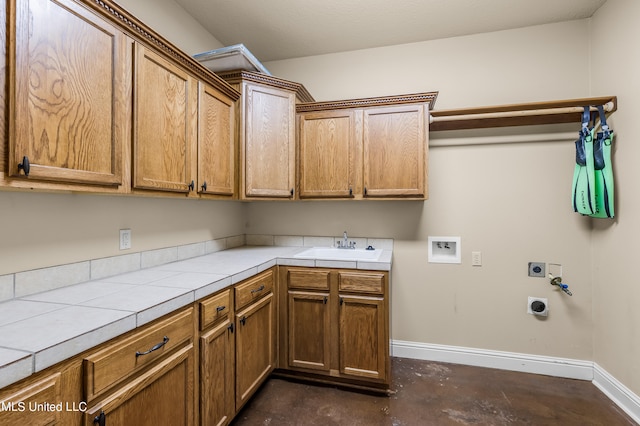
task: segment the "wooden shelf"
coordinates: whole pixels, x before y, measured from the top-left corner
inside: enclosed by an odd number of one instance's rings
[[[592,115],[598,113],[594,106],[605,105],[605,111],[609,114],[617,109],[617,97],[613,96],[607,97],[599,97],[517,104],[460,109],[434,110],[430,112],[431,118],[430,131],[438,131],[472,129],[515,126],[539,125],[580,122],[584,106],[592,106]]]

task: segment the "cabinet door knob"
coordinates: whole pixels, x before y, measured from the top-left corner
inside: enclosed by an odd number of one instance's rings
[[[230,332],[233,333],[234,333],[234,323],[232,323],[227,327]]]
[[[97,424],[99,426],[105,426],[106,424],[106,416],[104,412],[105,411],[101,411],[99,415],[94,418],[93,423],[93,424]]]
[[[327,304],[328,299],[327,296],[324,296],[323,301],[324,304]]]
[[[195,187],[195,184],[193,180],[192,180],[190,184],[188,185],[189,191],[193,191]]]
[[[244,326],[246,322],[246,316],[244,316],[240,319],[240,323]]]
[[[290,191],[290,196],[293,197],[294,195],[294,191],[293,187]]]
[[[364,194],[366,197],[367,193],[367,189],[365,185],[364,190]]]
[[[30,171],[30,164],[29,160],[27,156],[24,156],[22,162],[23,163],[18,164],[18,168],[19,170],[23,170],[26,177],[27,176],[28,178]]]
[[[202,186],[201,184],[201,188],[203,192],[206,192],[207,188],[207,184],[205,180]]]
[[[353,196],[353,191],[351,187],[349,189],[349,195],[350,197]]]

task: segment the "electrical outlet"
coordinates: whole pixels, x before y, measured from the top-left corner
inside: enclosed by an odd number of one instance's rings
[[[529,262],[528,265],[528,276],[531,277],[540,277],[544,278],[545,276],[545,263],[541,262]]]
[[[482,266],[482,256],[480,251],[476,251],[472,252],[472,266]]]
[[[121,229],[119,232],[119,246],[120,250],[124,250],[131,249],[131,229]]]

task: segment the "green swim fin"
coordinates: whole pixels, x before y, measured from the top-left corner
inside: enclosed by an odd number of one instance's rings
[[[613,171],[611,159],[611,150],[614,134],[607,125],[603,107],[598,105],[600,117],[600,121],[602,132],[599,132],[594,143],[594,153],[595,201],[595,211],[589,216],[599,218],[614,218],[614,184]]]
[[[576,156],[573,180],[572,201],[574,211],[586,215],[594,214],[596,202],[595,197],[595,179],[594,166],[593,143],[594,129],[588,129],[590,114],[590,107],[585,105],[582,120],[582,128],[578,139],[575,143],[576,147]]]

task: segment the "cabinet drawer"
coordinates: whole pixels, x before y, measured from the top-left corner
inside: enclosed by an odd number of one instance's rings
[[[84,362],[86,399],[89,401],[113,385],[161,357],[173,349],[192,339],[194,330],[193,306],[159,322],[143,328],[131,335],[113,342],[95,353],[85,357]]]
[[[359,293],[368,293],[383,294],[384,292],[386,274],[382,273],[368,272],[369,273],[351,272],[339,272],[339,291]]]
[[[235,308],[239,309],[251,302],[258,299],[272,291],[274,278],[273,274],[273,270],[268,270],[254,277],[235,287]]]
[[[210,297],[200,302],[200,330],[203,330],[223,318],[227,318],[229,313],[231,310],[231,300],[230,296],[232,292],[228,289],[216,295]]]
[[[330,281],[329,277],[331,272],[323,270],[317,270],[297,269],[288,271],[288,288],[294,288],[309,289],[328,290]]]

